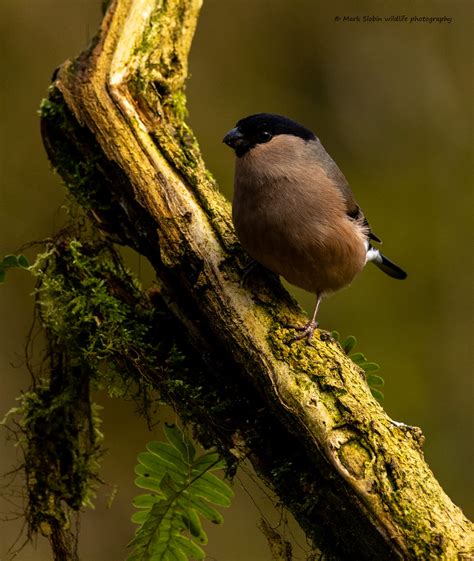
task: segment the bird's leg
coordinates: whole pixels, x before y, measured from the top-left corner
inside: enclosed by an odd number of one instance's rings
[[[288,325],[288,327],[296,330],[302,332],[299,334],[294,336],[290,339],[289,344],[291,344],[296,341],[306,338],[307,344],[310,344],[315,330],[318,326],[316,319],[316,317],[322,297],[319,294],[317,297],[316,303],[312,317],[310,321],[303,326]]]

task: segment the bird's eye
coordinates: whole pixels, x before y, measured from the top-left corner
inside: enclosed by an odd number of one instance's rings
[[[261,131],[258,136],[259,142],[261,143],[268,142],[272,137],[271,133],[270,133],[267,131]]]

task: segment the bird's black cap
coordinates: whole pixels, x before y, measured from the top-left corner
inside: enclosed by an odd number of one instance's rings
[[[230,131],[225,137],[223,141],[235,150],[237,156],[242,156],[254,146],[268,142],[275,136],[285,134],[299,137],[307,141],[316,139],[315,135],[312,131],[293,120],[287,117],[281,115],[266,113],[258,113],[244,118],[238,121],[235,128]]]
[[[278,114],[263,113],[259,113],[244,118],[239,121],[236,126],[244,135],[250,134],[266,130],[273,136],[284,134],[294,135],[302,138],[305,140],[313,140],[316,138],[313,132],[304,126],[289,118]]]

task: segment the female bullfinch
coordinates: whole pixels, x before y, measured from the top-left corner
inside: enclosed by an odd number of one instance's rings
[[[287,281],[317,295],[316,304],[312,318],[306,325],[296,328],[300,333],[292,341],[305,338],[309,344],[317,326],[316,315],[322,298],[348,285],[369,261],[395,279],[406,279],[406,273],[370,244],[382,241],[372,232],[368,222],[357,203],[345,177],[312,131],[285,116],[260,113],[241,119],[222,141],[235,150],[236,157],[232,214],[238,238],[251,257],[273,272],[284,277]]]

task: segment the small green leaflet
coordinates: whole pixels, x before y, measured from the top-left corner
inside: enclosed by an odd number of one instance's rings
[[[0,262],[0,283],[3,283],[5,281],[6,271],[11,268],[21,268],[25,269],[29,267],[29,263],[27,259],[24,255],[6,255]]]
[[[128,545],[134,549],[126,561],[179,561],[200,560],[205,558],[205,552],[198,544],[203,545],[207,543],[207,536],[202,527],[201,517],[205,517],[212,522],[218,524],[223,523],[223,516],[212,506],[229,507],[234,493],[228,484],[210,472],[224,468],[224,463],[215,451],[209,451],[197,457],[194,446],[184,433],[176,426],[165,426],[164,431],[168,442],[150,442],[147,446],[147,451],[138,455],[138,464],[135,469],[137,476],[135,484],[149,492],[137,496],[132,503],[138,510],[132,517],[132,521],[140,525],[133,539]]]
[[[380,402],[384,400],[384,395],[380,389],[380,388],[384,386],[384,379],[379,375],[374,374],[379,371],[380,367],[377,363],[368,361],[364,354],[360,352],[350,354],[357,344],[357,341],[355,337],[351,335],[347,337],[344,341],[340,342],[340,335],[336,330],[330,333],[334,339],[339,342],[342,348],[352,361],[362,368],[366,374],[367,383],[373,396]]]

